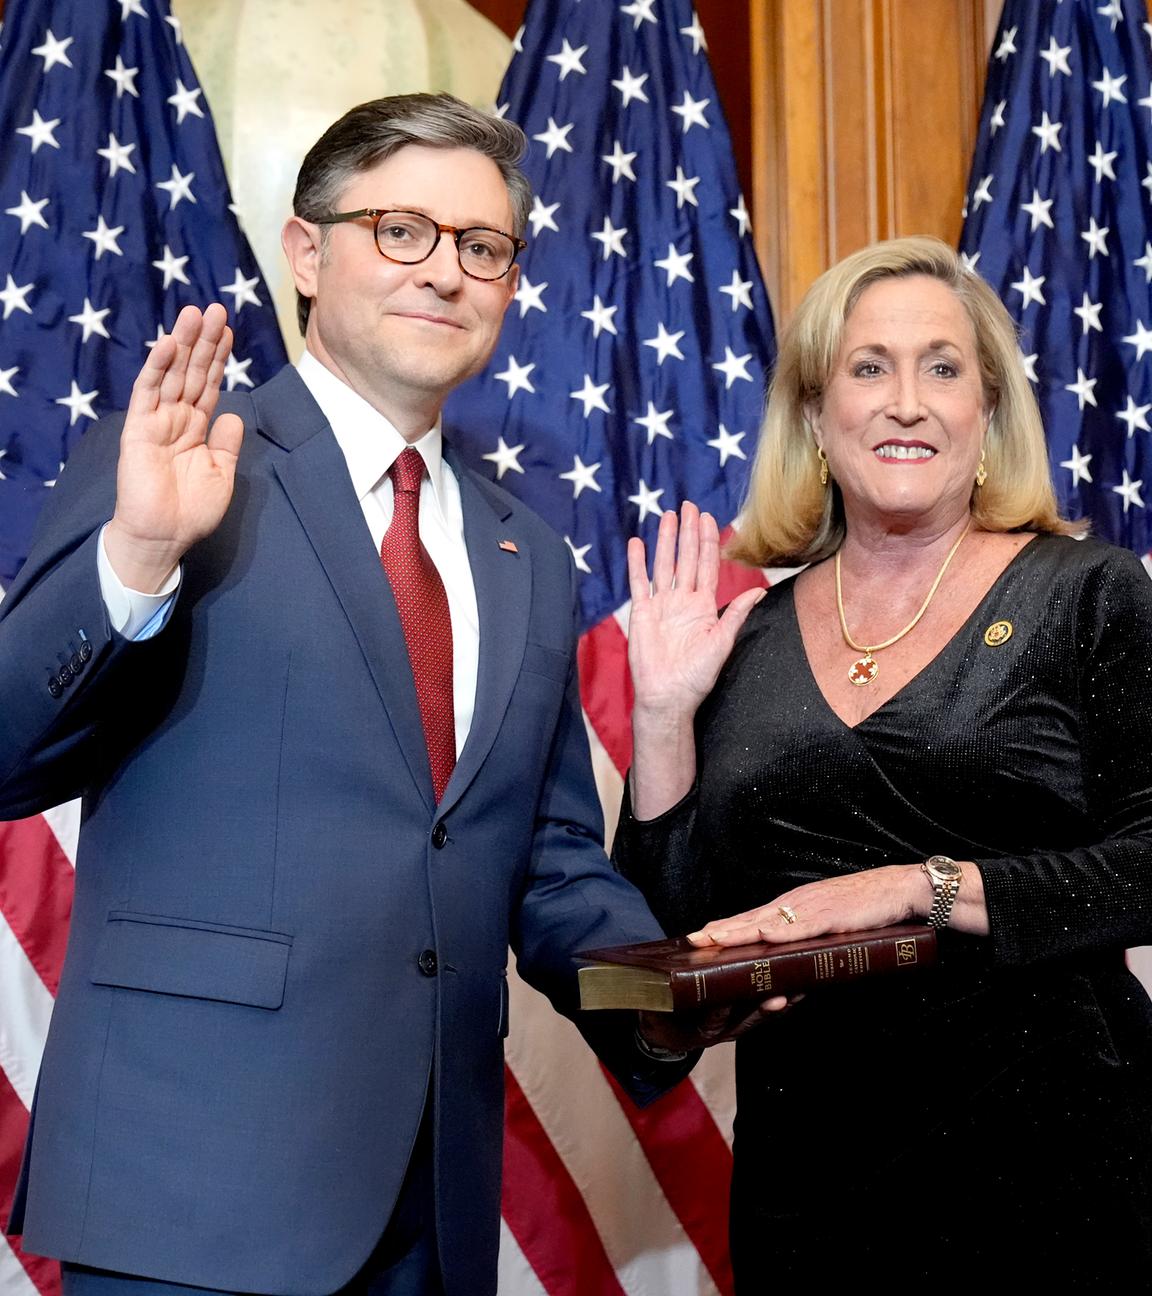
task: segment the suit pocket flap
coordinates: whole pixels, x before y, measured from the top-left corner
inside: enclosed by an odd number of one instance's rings
[[[571,653],[558,650],[530,641],[526,643],[522,666],[524,670],[563,682],[567,679],[571,664]]]
[[[114,910],[109,914],[90,979],[97,984],[274,1009],[282,1005],[292,938],[285,934]]]

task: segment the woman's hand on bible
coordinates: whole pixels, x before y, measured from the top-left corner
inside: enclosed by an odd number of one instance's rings
[[[732,946],[764,941],[783,943],[831,934],[878,928],[902,922],[921,920],[931,899],[931,888],[918,865],[892,865],[830,878],[791,889],[766,904],[726,918],[715,920],[687,937],[697,946],[719,945]]]
[[[678,520],[675,511],[665,512],[660,521],[651,582],[648,578],[644,542],[634,537],[627,546],[631,601],[629,656],[637,711],[678,720],[692,715],[711,689],[751,608],[763,597],[763,589],[745,591],[732,600],[721,617],[717,615],[716,598],[720,559],[719,531],[714,517],[685,501]]]

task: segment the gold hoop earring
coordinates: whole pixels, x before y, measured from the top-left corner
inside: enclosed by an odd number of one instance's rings
[[[984,455],[983,448],[975,477],[975,483],[977,487],[983,487],[987,480],[988,475]]]
[[[820,466],[820,483],[822,487],[826,487],[830,479],[830,473],[828,461],[823,448],[817,445],[817,453]]]

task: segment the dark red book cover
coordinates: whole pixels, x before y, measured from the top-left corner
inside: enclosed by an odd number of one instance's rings
[[[877,975],[903,973],[935,964],[937,956],[936,931],[929,926],[903,924],[884,928],[828,935],[801,941],[698,948],[683,937],[584,951],[579,956],[593,964],[579,971],[582,1008],[642,1008],[657,1011],[671,1011],[804,992],[825,984]]]

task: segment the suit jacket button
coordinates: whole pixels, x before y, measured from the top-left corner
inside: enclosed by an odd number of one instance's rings
[[[70,667],[74,676],[79,674],[83,668],[84,662],[79,653],[74,652],[69,662]]]
[[[53,698],[59,698],[62,694],[64,690],[64,686],[56,676],[52,676],[48,682],[48,690]]]
[[[72,682],[73,676],[73,671],[69,665],[63,664],[57,677],[62,686],[67,686]]]
[[[447,841],[448,837],[447,831],[442,821],[434,827],[431,837],[431,840],[434,847],[438,849],[443,848]]]
[[[87,663],[91,658],[93,649],[89,641],[85,640],[81,645],[79,651],[80,658],[83,663]]]
[[[423,975],[428,977],[432,977],[436,975],[438,970],[438,962],[437,957],[434,951],[430,949],[426,949],[418,957],[418,966]]]

